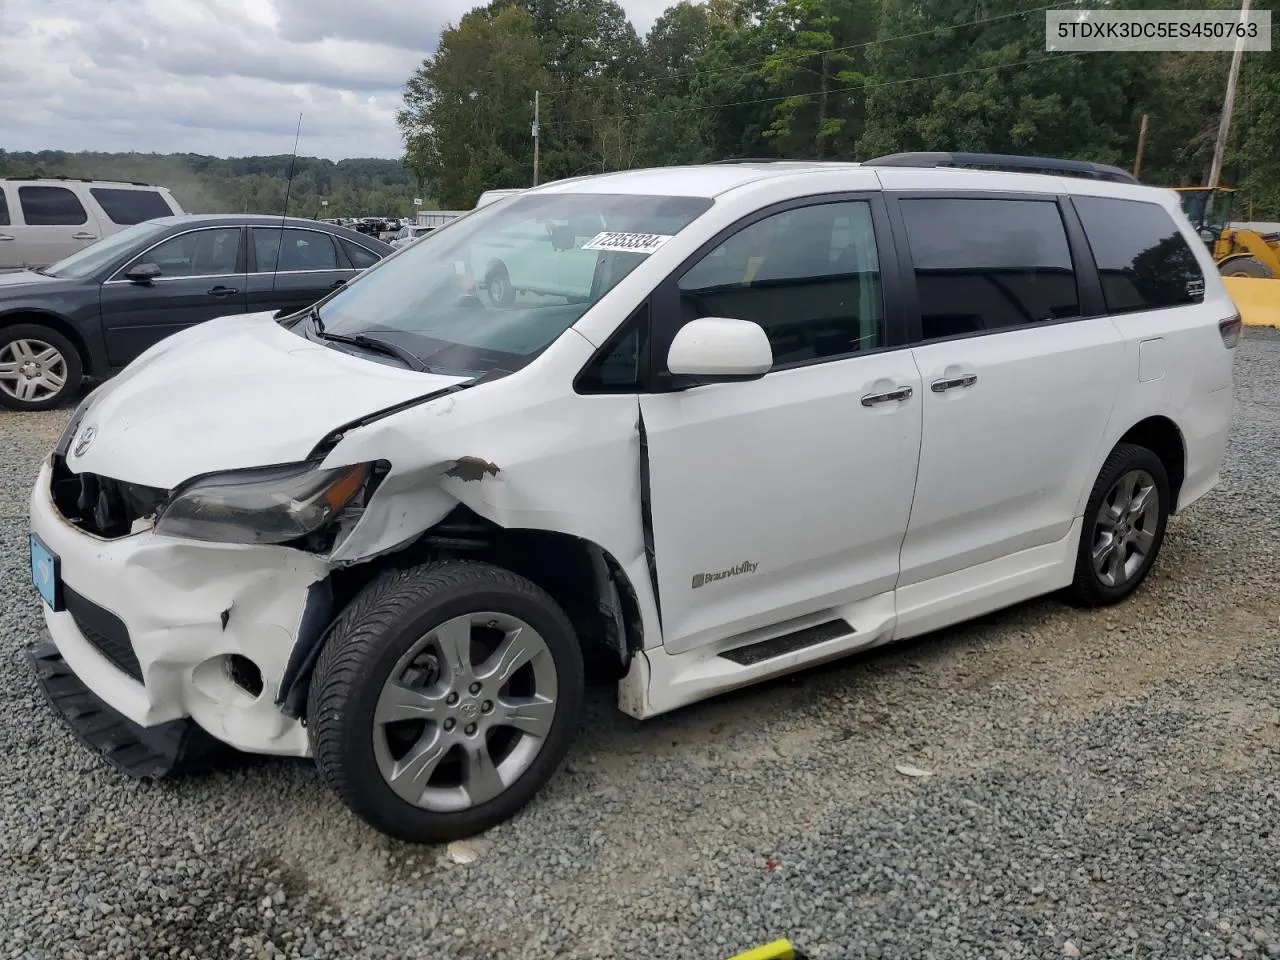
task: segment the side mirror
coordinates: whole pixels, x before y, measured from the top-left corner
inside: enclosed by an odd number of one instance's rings
[[[737,319],[708,317],[691,321],[680,329],[673,340],[667,358],[667,368],[672,375],[694,378],[702,383],[745,381],[759,379],[769,372],[773,363],[772,350],[766,333],[757,323]]]
[[[557,250],[568,250],[574,248],[575,238],[575,232],[572,226],[558,225],[550,226],[550,234],[553,248]]]
[[[157,264],[150,262],[143,262],[132,267],[124,274],[124,278],[134,283],[145,285],[162,276],[162,271]]]

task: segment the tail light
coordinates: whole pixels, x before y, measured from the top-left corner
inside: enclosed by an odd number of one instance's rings
[[[1241,315],[1237,313],[1219,322],[1219,330],[1225,347],[1229,349],[1236,347],[1239,341],[1243,325]]]

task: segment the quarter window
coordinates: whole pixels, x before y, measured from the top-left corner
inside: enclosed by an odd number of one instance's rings
[[[269,273],[275,271],[320,271],[340,269],[334,244],[329,235],[318,231],[261,227],[255,227],[252,231],[258,272]]]
[[[41,186],[23,186],[18,188],[19,200],[26,224],[30,226],[45,225],[81,225],[87,223],[88,216],[78,197],[70,190],[63,187]]]
[[[578,392],[588,394],[611,393],[634,393],[642,389],[649,361],[649,306],[646,302],[618,331],[606,345],[603,352],[579,377],[575,386]]]
[[[343,239],[343,244],[349,259],[353,267],[358,270],[363,270],[379,262],[380,258],[375,254],[359,244]]]
[[[180,235],[163,242],[136,260],[131,266],[143,263],[153,263],[161,269],[161,275],[168,278],[230,275],[237,273],[241,232],[239,228],[232,227],[197,231]]]
[[[11,223],[6,194],[4,189],[0,186],[0,226],[7,226]]]
[[[1073,201],[1082,222],[1100,274],[1105,302],[1109,312],[1117,313],[1164,308],[1204,301],[1204,276],[1196,256],[1166,210],[1159,205],[1140,201],[1084,196],[1076,196]]]
[[[113,223],[124,225],[132,225],[153,219],[171,216],[173,212],[158,191],[141,189],[103,188],[94,187],[90,189],[90,193]]]
[[[756,322],[768,333],[776,366],[842,356],[883,346],[885,341],[881,286],[870,206],[863,200],[809,206],[773,215],[748,226],[724,242],[687,271],[679,282],[683,323],[703,317],[728,317]]]
[[[921,317],[921,340],[1002,329],[1079,316],[1079,297],[1066,232],[1056,201],[967,198],[924,198],[903,200],[901,205],[914,269]]]

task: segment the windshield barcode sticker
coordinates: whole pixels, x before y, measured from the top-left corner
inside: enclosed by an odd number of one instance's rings
[[[583,245],[581,249],[595,251],[629,252],[643,254],[651,254],[672,238],[668,235],[660,235],[633,233],[602,232]]]

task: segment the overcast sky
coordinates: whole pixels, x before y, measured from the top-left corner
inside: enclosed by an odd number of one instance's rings
[[[456,22],[478,0],[0,0],[0,147],[12,150],[74,150],[184,152],[229,156],[290,153],[299,112],[303,113],[300,154],[338,159],[356,156],[399,157],[403,149],[394,120],[404,81],[436,44],[443,25]],[[672,0],[621,0],[641,36]]]

